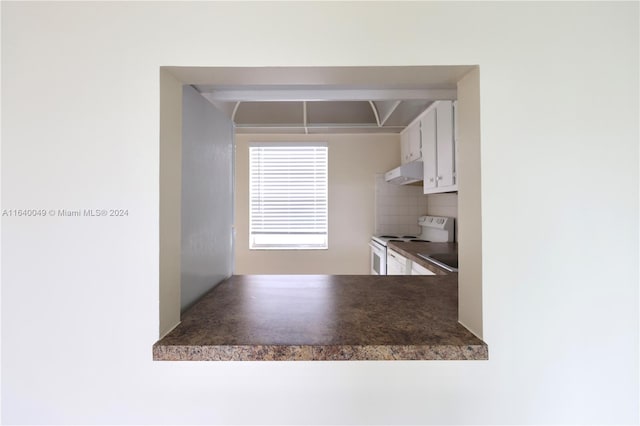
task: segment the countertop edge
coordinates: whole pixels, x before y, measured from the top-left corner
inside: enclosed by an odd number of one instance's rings
[[[444,269],[433,263],[427,261],[417,255],[418,251],[408,249],[407,247],[416,248],[418,243],[403,243],[389,242],[388,248],[397,252],[401,255],[429,270],[437,275],[448,275],[458,273],[456,272],[451,272]],[[430,245],[441,244],[446,245],[447,248],[456,243],[429,243]],[[450,251],[450,248],[441,250],[442,251]],[[425,252],[423,248],[420,252]],[[408,244],[412,244],[412,246],[408,246]],[[457,251],[457,244],[456,249]]]
[[[352,360],[488,360],[488,348],[487,344],[469,345],[161,345],[156,343],[153,347],[153,361],[329,361]]]

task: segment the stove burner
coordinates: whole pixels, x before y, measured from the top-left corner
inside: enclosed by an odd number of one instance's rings
[[[403,240],[399,239],[392,239],[388,240],[388,242],[404,242]]]
[[[432,242],[428,240],[418,239],[411,239],[410,242]]]
[[[378,238],[399,238],[398,236],[392,235],[383,235]]]
[[[418,237],[414,236],[404,236],[401,238],[410,239],[415,239]]]

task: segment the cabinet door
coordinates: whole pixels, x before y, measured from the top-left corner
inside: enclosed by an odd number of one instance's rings
[[[422,158],[421,143],[421,135],[420,122],[418,121],[408,128],[408,139],[409,157],[410,161],[420,160]]]
[[[421,123],[422,145],[422,156],[424,171],[424,190],[436,188],[437,183],[437,170],[436,165],[437,157],[436,142],[437,138],[436,129],[436,109],[432,109],[422,118]]]
[[[409,133],[408,129],[402,133],[400,137],[401,137],[401,164],[404,164],[410,161],[409,156]]]
[[[452,186],[456,184],[455,171],[455,153],[453,129],[453,109],[451,101],[440,101],[436,108],[436,134],[437,146],[436,150],[437,160],[437,187],[443,187]]]
[[[403,256],[396,252],[388,248],[387,253],[387,275],[407,275],[407,259]]]
[[[411,275],[436,275],[435,273],[428,269],[414,262],[413,261],[411,271]]]
[[[390,257],[388,257],[387,264],[387,275],[404,275],[404,271],[401,270],[401,266],[400,265],[397,261]]]

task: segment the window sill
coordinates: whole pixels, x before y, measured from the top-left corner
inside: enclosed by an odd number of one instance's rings
[[[205,361],[248,360],[488,360],[488,346],[457,322],[457,274],[442,276],[385,276],[268,275],[234,276],[217,286],[184,314],[180,325],[153,346],[153,360]]]

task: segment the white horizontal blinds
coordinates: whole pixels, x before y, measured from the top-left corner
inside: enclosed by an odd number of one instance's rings
[[[250,147],[250,228],[252,248],[326,248],[328,190],[327,192],[328,154],[326,145],[274,144],[257,144]]]

